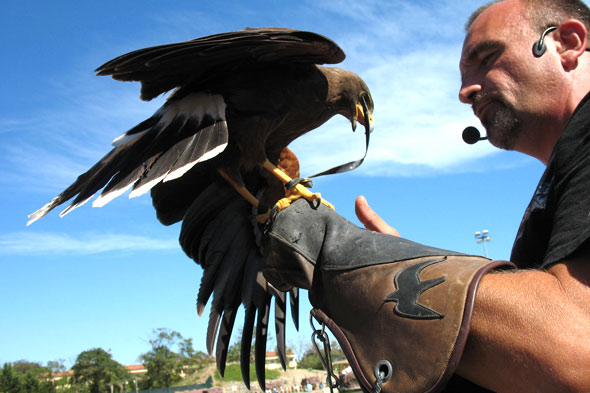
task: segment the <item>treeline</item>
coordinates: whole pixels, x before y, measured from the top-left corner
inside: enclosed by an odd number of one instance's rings
[[[184,367],[198,368],[209,360],[209,356],[201,351],[195,351],[191,339],[186,339],[178,332],[162,328],[154,331],[154,337],[149,340],[151,349],[139,357],[140,362],[146,367],[147,373],[141,377],[131,375],[125,367],[112,358],[110,353],[101,348],[95,348],[80,353],[71,369],[71,373],[67,373],[63,361],[53,361],[44,366],[39,363],[22,360],[10,363],[5,363],[0,371],[0,393],[121,393],[138,389],[152,389],[172,386],[181,380],[181,372]]]
[[[101,348],[90,349],[79,354],[69,374],[63,361],[53,361],[44,366],[39,363],[22,360],[10,363],[5,363],[0,371],[0,393],[121,393],[138,390],[163,388],[173,386],[182,380],[183,370],[189,369],[196,373],[214,360],[204,352],[194,350],[192,340],[184,338],[179,332],[161,328],[154,330],[153,338],[149,340],[151,347],[149,351],[139,356],[139,361],[148,369],[144,376],[131,375],[125,367],[112,358],[110,353]],[[298,362],[298,368],[322,369],[321,361],[309,347]],[[228,350],[227,362],[239,361],[240,344],[238,339]],[[332,360],[344,359],[342,352],[336,343],[332,343]]]

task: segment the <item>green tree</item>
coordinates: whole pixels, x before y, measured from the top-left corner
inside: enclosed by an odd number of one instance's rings
[[[182,361],[184,365],[190,366],[194,368],[200,369],[204,367],[214,359],[206,353],[202,351],[194,351],[193,345],[192,338],[188,338],[182,340],[179,345],[180,347],[180,354],[182,357]]]
[[[5,363],[0,371],[0,392],[5,393],[55,393],[55,388],[51,382],[43,379],[43,376],[47,376],[48,369],[42,366],[38,363],[25,361],[21,360],[13,363]]]
[[[0,391],[4,393],[17,393],[24,392],[24,389],[22,387],[24,381],[21,374],[16,371],[13,366],[9,363],[5,363],[0,374]]]
[[[168,387],[181,379],[180,374],[183,364],[182,357],[178,354],[172,351],[163,344],[154,348],[140,357],[141,361],[147,367],[147,372],[142,382],[143,389],[150,389]]]
[[[80,386],[86,387],[90,393],[104,393],[110,390],[110,385],[119,386],[123,380],[128,378],[129,374],[124,367],[113,359],[111,354],[100,348],[96,348],[80,353],[78,356],[76,362],[72,368],[74,372],[74,382]]]
[[[169,387],[181,380],[181,371],[186,366],[191,366],[202,367],[204,361],[211,359],[208,355],[200,351],[195,351],[193,347],[192,338],[185,339],[181,334],[175,331],[163,328],[153,330],[153,337],[148,341],[151,346],[151,350],[141,355],[138,359],[147,367],[147,372],[144,378],[140,381],[142,389],[152,389],[156,388]]]
[[[147,370],[146,375],[142,381],[142,388],[148,389],[168,387],[177,382],[181,379],[180,374],[182,367],[190,362],[195,352],[192,346],[192,339],[184,339],[181,334],[175,331],[163,328],[158,328],[153,331],[153,337],[149,341],[152,348],[148,352],[141,355],[139,360],[146,366]]]
[[[197,354],[193,347],[193,345],[192,338],[188,338],[182,340],[179,345],[180,349],[180,354],[184,357],[188,359],[192,359],[196,357]]]

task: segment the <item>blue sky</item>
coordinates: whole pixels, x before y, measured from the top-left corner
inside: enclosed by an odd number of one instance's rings
[[[56,211],[26,228],[27,215],[43,206],[109,150],[113,139],[150,115],[163,103],[163,97],[148,103],[139,100],[139,85],[94,76],[93,69],[110,59],[134,49],[250,27],[279,26],[318,32],[336,41],[348,55],[340,66],[358,73],[369,85],[375,102],[375,129],[366,163],[352,173],[317,179],[314,186],[342,215],[355,222],[353,205],[356,195],[365,194],[370,204],[406,238],[434,246],[481,255],[484,248],[475,242],[473,232],[488,229],[493,240],[488,244],[489,257],[507,260],[520,219],[544,168],[539,161],[519,154],[498,151],[485,142],[469,147],[461,141],[461,131],[468,125],[481,126],[468,107],[458,102],[459,75],[458,64],[466,16],[481,3],[470,1],[350,1],[346,0],[272,1],[108,1],[96,2],[7,2],[0,17],[4,59],[0,64],[3,77],[0,95],[0,202],[2,217],[0,224],[0,363],[22,359],[43,362],[62,358],[71,367],[78,353],[98,346],[111,351],[116,361],[133,365],[140,354],[147,351],[152,330],[163,326],[193,338],[196,349],[205,350],[206,311],[202,319],[197,318],[194,305],[202,269],[183,254],[177,242],[179,226],[163,227],[157,221],[148,195],[130,200],[124,195],[101,209],[86,205],[60,220]],[[345,118],[335,118],[319,129],[295,142],[292,147],[302,162],[302,174],[309,174],[362,156],[364,137],[360,132],[353,134]],[[308,302],[303,302],[300,334],[289,325],[287,342],[296,348],[307,342],[311,332],[307,324]]]

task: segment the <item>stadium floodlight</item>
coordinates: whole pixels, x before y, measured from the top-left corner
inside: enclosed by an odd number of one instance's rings
[[[480,232],[475,232],[475,237],[478,244],[483,243],[485,255],[487,259],[488,255],[486,243],[487,242],[491,241],[491,237],[489,236],[489,232],[487,229]]]

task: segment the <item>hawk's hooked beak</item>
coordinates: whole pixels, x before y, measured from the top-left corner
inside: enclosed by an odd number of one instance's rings
[[[353,131],[356,131],[357,121],[361,124],[364,125],[366,133],[372,132],[374,128],[373,116],[369,108],[367,103],[367,99],[365,95],[361,95],[361,103],[356,105],[356,112],[353,118],[352,125]]]

